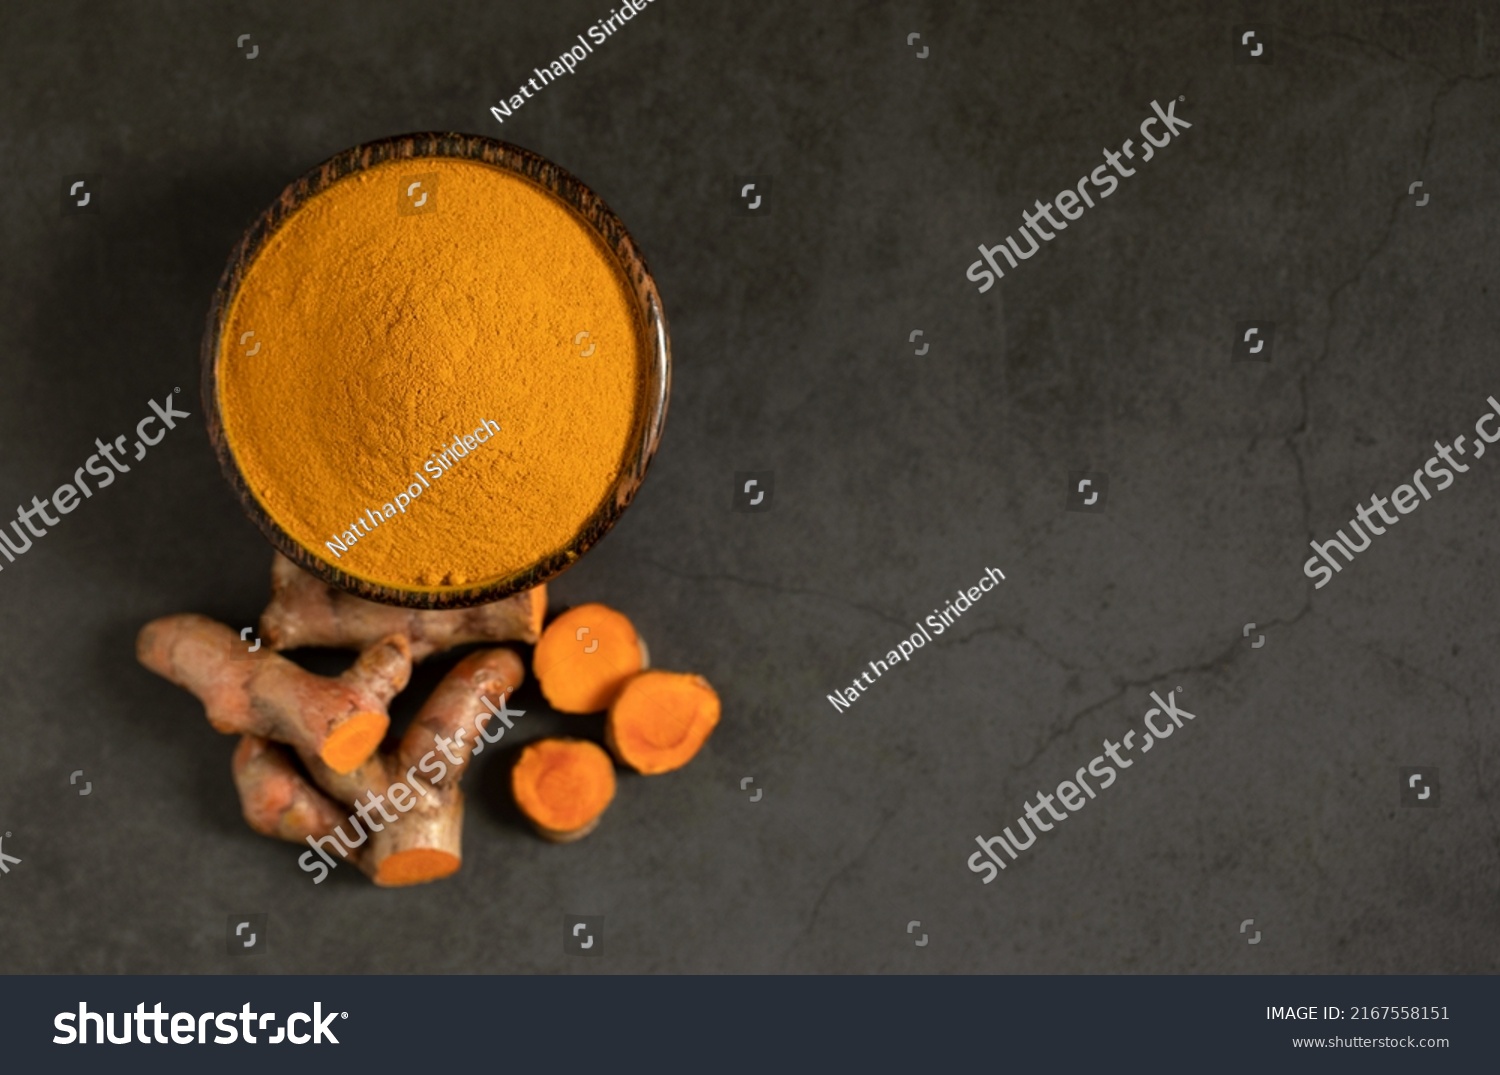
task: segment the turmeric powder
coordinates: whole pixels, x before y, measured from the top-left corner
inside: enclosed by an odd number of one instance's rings
[[[218,402],[226,442],[254,498],[285,533],[317,558],[354,578],[406,592],[469,588],[504,581],[563,554],[610,500],[615,485],[637,453],[647,419],[649,342],[639,304],[614,253],[571,206],[528,178],[485,162],[452,157],[388,160],[341,177],[290,214],[256,252],[228,305],[217,357]]]

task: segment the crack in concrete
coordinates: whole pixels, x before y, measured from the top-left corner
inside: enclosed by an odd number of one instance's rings
[[[1330,624],[1330,630],[1357,648],[1391,664],[1410,675],[1435,684],[1456,696],[1463,701],[1467,724],[1476,747],[1468,756],[1467,760],[1472,765],[1478,797],[1491,830],[1491,839],[1500,855],[1500,820],[1496,817],[1494,805],[1485,787],[1485,776],[1480,759],[1481,749],[1485,741],[1476,727],[1473,701],[1470,695],[1453,684],[1379,648],[1374,643],[1361,641]]]
[[[1414,66],[1427,71],[1446,81],[1484,81],[1499,75],[1500,71],[1456,75],[1419,57],[1397,53],[1381,43],[1369,40],[1341,31],[1329,31],[1305,37],[1287,35],[1286,40],[1309,45],[1323,41],[1343,41],[1380,54],[1401,64]],[[1476,8],[1476,19],[1478,23],[1476,61],[1482,53],[1483,23]]]
[[[1024,642],[1050,660],[1058,664],[1067,670],[1075,672],[1084,671],[1082,666],[1076,665],[1051,652],[1033,639],[1021,628],[1005,624],[993,624],[978,628],[951,643],[953,647],[963,646],[978,636],[993,634],[1005,634]]]
[[[1447,73],[1420,58],[1397,53],[1380,43],[1371,41],[1340,31],[1330,31],[1302,38],[1289,35],[1289,40],[1300,41],[1306,44],[1329,40],[1348,42],[1366,49],[1382,53],[1388,58],[1403,64],[1411,64],[1425,69],[1441,77],[1445,77]]]
[[[1132,689],[1155,688],[1164,682],[1189,673],[1211,673],[1229,665],[1245,647],[1245,640],[1239,637],[1221,653],[1205,661],[1160,671],[1143,678],[1126,680],[1120,683],[1113,693],[1075,713],[1045,738],[1034,752],[1019,764],[1011,766],[1011,772],[1019,772],[1027,768],[1049,750],[1054,743],[1072,733],[1084,717],[1121,699]],[[1294,616],[1284,620],[1280,619],[1265,621],[1260,627],[1289,627],[1299,622],[1312,611],[1310,596]]]
[[[853,870],[862,862],[893,819],[900,811],[902,803],[883,814],[875,831],[851,859],[828,877],[814,903],[807,922],[789,947],[788,951],[796,948],[799,943],[811,933],[822,908],[834,885]]]
[[[864,605],[821,591],[784,585],[722,573],[699,574],[677,570],[659,562],[646,558],[642,558],[638,561],[675,577],[697,582],[727,582],[747,587],[763,589],[792,596],[813,597],[859,611],[893,624],[903,625],[910,622],[879,609]]]
[[[1379,240],[1351,274],[1332,289],[1325,303],[1327,319],[1320,350],[1310,367],[1305,364],[1298,374],[1299,421],[1283,438],[1283,442],[1293,457],[1302,509],[1304,535],[1309,545],[1316,540],[1311,524],[1312,505],[1301,441],[1308,436],[1310,423],[1309,380],[1312,372],[1322,367],[1328,358],[1339,322],[1338,301],[1347,291],[1358,283],[1369,268],[1385,251],[1395,231],[1403,204],[1410,196],[1404,193],[1394,198]],[[1436,90],[1430,102],[1417,175],[1425,172],[1435,134],[1437,113],[1442,101],[1464,82],[1481,82],[1500,75],[1498,71],[1480,76],[1461,75],[1448,77]]]

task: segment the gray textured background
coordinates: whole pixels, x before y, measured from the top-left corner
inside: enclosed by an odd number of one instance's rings
[[[217,473],[200,414],[0,576],[0,832],[22,864],[0,879],[0,971],[1484,972],[1500,964],[1494,579],[1500,454],[1485,458],[1316,593],[1300,571],[1306,549],[1472,424],[1497,392],[1500,9],[1493,4],[1268,4],[1275,64],[1232,65],[1230,4],[709,4],[662,0],[501,128],[487,108],[609,9],[605,2],[306,5],[6,4],[0,15],[0,506],[49,492],[174,385],[197,396],[197,347],[211,289],[240,230],[295,176],[348,145],[410,130],[455,129],[503,137],[558,161],[605,197],[647,252],[672,324],[676,387],[662,448],[640,498],[619,527],[553,590],[556,605],[602,599],[634,617],[661,666],[705,673],[725,699],[724,722],[691,767],[663,778],[625,777],[600,830],[580,844],[554,848],[527,833],[507,796],[510,751],[485,753],[470,774],[463,872],[439,885],[382,892],[348,868],[314,888],[290,847],[247,830],[227,772],[234,741],[211,732],[196,701],[135,665],[132,638],[147,618],[187,609],[253,624],[267,596],[269,552]],[[975,834],[993,832],[1141,718],[1151,689],[1177,688],[1197,719],[987,887],[964,866]],[[1032,202],[1073,183],[1175,95],[1193,129],[985,296],[963,278],[977,242],[998,243]],[[843,715],[824,699],[989,564],[1010,581]],[[1278,323],[1270,365],[1229,363],[1231,324],[1256,316]],[[1067,471],[1091,467],[1111,476],[1107,515],[1061,511]],[[226,915],[268,913],[271,948],[259,959],[225,955]],[[729,511],[734,470],[775,470],[774,509],[755,515]],[[1443,805],[1433,811],[1398,806],[1398,766],[1439,766]],[[606,916],[603,958],[563,955],[563,912]],[[61,177],[103,172],[99,215],[60,217]],[[733,176],[773,176],[769,216],[734,213]],[[548,716],[528,690],[527,735],[599,723]],[[1248,947],[1236,927],[1253,916],[1264,941]],[[1253,619],[1269,640],[1253,651],[1240,632]],[[87,798],[67,786],[78,767],[94,785]],[[931,350],[918,359],[906,337],[920,327]],[[1432,196],[1421,209],[1405,193],[1416,178]],[[234,45],[245,31],[261,49],[251,62]]]

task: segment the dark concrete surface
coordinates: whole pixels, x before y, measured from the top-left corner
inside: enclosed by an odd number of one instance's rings
[[[195,416],[0,574],[0,833],[17,864],[0,878],[0,972],[1494,972],[1500,959],[1500,883],[1495,666],[1500,454],[1482,460],[1315,593],[1300,565],[1371,494],[1387,492],[1476,419],[1498,392],[1500,9],[1496,4],[950,4],[656,3],[502,127],[487,110],[610,7],[576,0],[498,4],[7,4],[0,11],[0,506],[47,494],[176,386]],[[354,143],[423,128],[470,131],[512,140],[567,167],[607,199],[648,255],[671,320],[676,378],[664,442],[642,494],[619,527],[553,589],[556,605],[602,599],[635,617],[661,666],[705,673],[724,697],[724,722],[691,767],[663,778],[626,777],[599,831],[575,846],[547,846],[524,830],[507,794],[510,751],[474,763],[461,874],[421,889],[381,892],[347,868],[314,887],[291,846],[254,835],[241,821],[227,766],[235,742],[209,729],[195,700],[135,665],[133,635],[148,618],[189,609],[248,626],[266,601],[270,552],[220,479],[196,406],[198,344],[212,287],[238,234],[291,178]],[[975,845],[1134,726],[1158,692],[1198,715],[988,886],[964,865]],[[975,250],[1016,230],[1022,209],[1075,183],[1165,101],[1194,127],[985,295],[964,278]],[[841,714],[825,699],[990,565],[1009,581]],[[1230,363],[1233,324],[1260,317],[1277,324],[1270,363]],[[1272,65],[1234,64],[1231,27],[1259,19],[1274,29]],[[602,958],[564,955],[565,913],[605,917]],[[1104,515],[1062,510],[1072,470],[1110,476]],[[267,915],[265,955],[226,956],[226,916]],[[731,511],[735,472],[775,471],[771,511]],[[59,185],[70,174],[100,174],[96,215],[62,216]],[[1437,766],[1441,805],[1402,807],[1400,767]],[[531,690],[519,730],[599,732],[597,720],[550,716]],[[769,214],[737,213],[734,178],[771,176]]]

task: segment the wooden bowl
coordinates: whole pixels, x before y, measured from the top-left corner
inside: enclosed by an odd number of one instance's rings
[[[334,586],[373,601],[419,609],[457,608],[492,602],[544,583],[570,566],[615,524],[638,490],[660,440],[670,393],[670,350],[668,332],[659,294],[644,260],[621,221],[590,188],[557,165],[520,147],[485,137],[452,133],[417,133],[381,140],[345,150],[293,182],[250,226],[234,250],[213,296],[201,352],[203,403],[209,437],[222,468],[243,509],[275,548],[301,567]],[[502,168],[531,180],[569,205],[614,254],[645,326],[650,354],[646,366],[646,405],[632,432],[626,466],[597,511],[562,550],[511,575],[461,588],[402,589],[356,578],[315,556],[283,530],[253,495],[230,448],[219,407],[218,363],[227,316],[244,276],[264,244],[300,206],[342,178],[388,161],[456,157]]]

